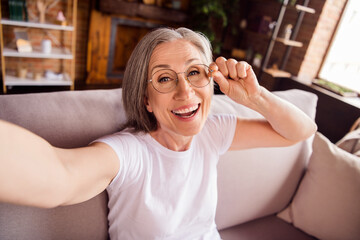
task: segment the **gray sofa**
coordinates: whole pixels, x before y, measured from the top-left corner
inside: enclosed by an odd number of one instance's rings
[[[310,158],[312,138],[306,141],[287,148],[271,148],[229,152],[221,157],[218,167],[219,173],[218,180],[219,192],[216,222],[222,238],[226,240],[239,239],[278,239],[316,239],[315,234],[305,228],[298,227],[296,222],[292,221],[292,214],[286,214],[286,208],[290,208],[296,192]],[[110,133],[117,131],[120,123],[124,121],[126,117],[122,107],[121,98],[121,89],[113,90],[97,90],[0,96],[0,118],[20,125],[32,131],[46,139],[55,146],[67,148],[84,146],[93,140]],[[0,240],[27,239],[97,239],[108,239],[107,224],[107,196],[104,192],[96,197],[86,202],[76,205],[51,209],[41,209],[4,203],[0,203]],[[314,94],[298,90],[289,90],[275,94],[292,102],[314,119],[315,115],[317,98]],[[233,103],[224,95],[214,95],[211,109],[212,113],[234,113],[243,117],[261,117],[256,113],[242,106]],[[323,235],[316,236],[322,239]]]

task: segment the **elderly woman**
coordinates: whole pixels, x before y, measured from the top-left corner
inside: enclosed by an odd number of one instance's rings
[[[313,121],[297,108],[275,96],[259,85],[251,66],[246,63],[220,57],[213,63],[210,45],[207,39],[202,35],[185,28],[180,28],[175,30],[162,28],[154,31],[145,36],[136,47],[128,62],[123,83],[123,100],[128,119],[121,132],[99,139],[84,148],[72,149],[61,149],[52,146],[43,139],[17,126],[0,121],[0,201],[43,207],[51,207],[78,203],[91,198],[106,189],[109,195],[109,232],[112,239],[220,239],[214,220],[217,201],[217,164],[219,156],[229,150],[235,150],[262,147],[275,147],[292,145],[309,137],[317,130]],[[218,83],[222,92],[239,104],[242,104],[262,114],[266,120],[239,119],[231,115],[219,115],[209,116],[209,112],[213,90],[213,80]],[[11,151],[21,146],[22,151]]]

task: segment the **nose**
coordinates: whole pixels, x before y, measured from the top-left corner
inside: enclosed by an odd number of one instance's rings
[[[178,73],[178,82],[177,84],[175,98],[180,100],[185,99],[189,99],[194,94],[194,90],[192,87],[192,86],[188,80],[185,76],[185,73]]]

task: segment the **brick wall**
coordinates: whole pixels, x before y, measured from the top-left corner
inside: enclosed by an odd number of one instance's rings
[[[331,40],[332,35],[336,28],[336,25],[339,19],[346,0],[310,0],[309,7],[315,9],[316,13],[314,14],[305,13],[300,29],[295,40],[303,43],[303,47],[292,47],[289,57],[284,70],[295,76],[306,79],[316,77]],[[277,18],[281,5],[280,1],[270,0],[263,0],[259,1],[249,1],[243,5],[244,10],[239,19],[246,18],[248,22],[248,29],[243,34],[232,41],[233,45],[237,43],[239,48],[246,49],[251,47],[255,53],[259,53],[264,57],[270,38],[270,34],[267,35],[255,33],[256,30],[251,29],[259,16],[269,16],[274,22]],[[281,65],[283,57],[287,47],[283,43],[276,42],[269,61],[269,68],[274,64]],[[279,31],[279,36],[283,35],[284,29],[287,24],[295,25],[298,14],[297,10],[289,8],[286,10],[284,18]],[[298,0],[297,3],[302,4],[303,0]]]
[[[346,3],[346,0],[327,0],[323,6],[322,11],[318,13],[319,17],[317,24],[303,60],[301,63],[299,72],[298,73],[299,79],[305,82],[309,82],[310,81],[317,76],[333,35]],[[318,4],[319,0],[313,0],[314,4]]]

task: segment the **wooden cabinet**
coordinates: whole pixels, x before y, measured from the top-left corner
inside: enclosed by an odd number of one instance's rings
[[[1,1],[0,39],[1,49],[1,62],[3,94],[9,89],[16,86],[67,86],[72,90],[74,89],[75,67],[76,24],[77,8],[77,0],[58,1],[54,0],[52,5],[62,5],[54,11],[58,12],[56,13],[45,15],[45,22],[40,23],[38,19],[33,20],[29,17],[30,20],[17,20],[9,19],[9,14],[10,10],[7,1]],[[15,43],[16,39],[14,33],[17,28],[27,33],[32,50],[23,52],[19,51]],[[39,1],[27,1],[27,11],[31,12],[35,19],[38,13],[36,6]],[[50,40],[51,44],[51,51],[44,51],[41,45],[44,39]],[[60,13],[64,13],[66,21],[61,22],[56,20],[56,14]]]
[[[91,85],[105,85],[117,87],[121,86],[126,64],[133,50],[140,39],[147,33],[155,28],[168,26],[171,27],[177,27],[185,25],[188,16],[184,10],[158,6],[153,4],[145,4],[140,1],[133,1],[133,2],[117,0],[98,0],[98,6],[91,10],[88,44],[87,65],[87,75],[86,84]],[[187,0],[182,0],[182,7],[187,8]]]

